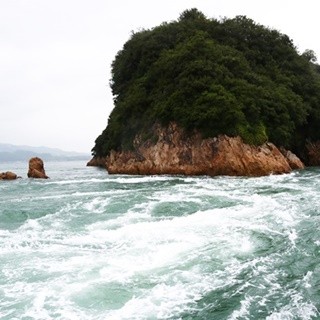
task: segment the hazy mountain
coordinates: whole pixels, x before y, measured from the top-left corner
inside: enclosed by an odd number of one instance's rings
[[[9,161],[28,161],[32,157],[38,156],[45,161],[56,160],[64,161],[62,160],[86,160],[90,158],[90,154],[76,152],[66,151],[55,148],[43,147],[44,146],[39,147],[35,147],[23,145],[16,145],[6,144],[0,143],[0,162]]]

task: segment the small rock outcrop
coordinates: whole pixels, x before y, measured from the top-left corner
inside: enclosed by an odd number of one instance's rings
[[[105,168],[106,164],[106,158],[104,157],[93,157],[87,164],[87,166],[90,166],[101,167]]]
[[[28,177],[31,178],[38,178],[45,179],[49,178],[46,174],[44,169],[44,165],[42,159],[38,158],[39,157],[34,157],[29,160],[29,164]]]
[[[18,176],[14,173],[10,171],[6,171],[8,172],[4,172],[0,173],[0,180],[14,180],[18,178]]]
[[[284,156],[288,162],[291,168],[291,169],[295,170],[300,169],[304,169],[305,166],[304,165],[300,159],[293,153],[289,150],[284,149],[286,148],[281,147],[280,150],[281,152]]]
[[[273,143],[266,143],[260,146],[252,146],[244,143],[240,137],[229,137],[225,135],[221,135],[215,138],[211,138],[203,139],[199,133],[188,134],[172,122],[167,128],[156,126],[154,134],[157,140],[155,143],[148,140],[143,142],[138,135],[134,140],[134,151],[124,151],[120,152],[112,151],[106,159],[105,166],[110,174],[141,174],[145,175],[166,174],[201,175],[217,176],[218,175],[241,176],[262,176],[272,174],[288,173],[295,169],[301,169],[304,167],[302,163],[293,153],[289,152],[285,157]]]

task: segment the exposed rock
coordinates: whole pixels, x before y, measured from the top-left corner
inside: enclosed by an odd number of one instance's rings
[[[135,138],[134,145],[134,151],[130,151],[118,152],[112,151],[107,158],[106,166],[109,173],[114,174],[142,174],[146,175],[163,174],[206,175],[214,176],[219,175],[242,176],[260,176],[274,174],[289,173],[292,169],[287,160],[277,147],[271,143],[266,143],[258,147],[248,145],[244,143],[240,137],[236,137],[232,138],[224,135],[214,138],[202,139],[200,134],[197,133],[186,135],[184,131],[172,122],[167,128],[156,127],[154,133],[157,138],[157,142],[153,143],[149,140],[143,143],[139,136]]]
[[[0,173],[0,180],[14,180],[18,178],[16,174],[12,172],[8,171],[6,172],[4,172]]]
[[[44,165],[42,159],[38,158],[39,157],[34,157],[29,160],[29,164],[28,177],[31,178],[40,178],[45,179],[49,178],[46,174],[44,169]]]
[[[315,166],[320,166],[320,141],[316,141],[314,142],[308,142],[306,145],[307,152],[308,156],[308,165]]]
[[[286,148],[281,147],[280,150],[281,152],[284,156],[288,162],[292,170],[300,169],[304,169],[305,166],[304,165],[300,159],[293,153],[291,151],[284,149]]]
[[[104,167],[103,168],[107,167],[106,166],[106,158],[104,157],[94,157],[87,163],[87,166]]]

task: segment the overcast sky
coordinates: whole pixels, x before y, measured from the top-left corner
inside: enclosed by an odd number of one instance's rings
[[[135,0],[0,0],[0,103],[1,113],[0,120],[0,142],[23,145],[56,147],[64,150],[90,152],[96,138],[106,126],[108,117],[113,107],[111,91],[109,87],[110,66],[115,55],[129,38],[132,31],[137,31],[142,28],[151,28],[165,21],[176,20],[182,11],[196,7],[209,18],[230,17],[245,15],[259,23],[276,29],[288,35],[301,52],[312,48],[320,59],[320,43],[318,35],[320,28],[320,21],[316,5],[318,0],[292,1],[280,0],[163,0],[159,1]]]

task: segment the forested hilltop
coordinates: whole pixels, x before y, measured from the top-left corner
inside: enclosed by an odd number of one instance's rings
[[[111,150],[131,150],[135,135],[139,134],[144,139],[152,138],[152,129],[155,124],[166,126],[171,122],[175,122],[188,132],[200,131],[204,138],[225,134],[231,136],[240,136],[246,143],[258,145],[267,141],[293,150],[302,156],[307,141],[316,141],[320,139],[320,67],[312,50],[308,50],[300,54],[290,38],[276,30],[263,26],[244,16],[238,16],[232,19],[209,19],[195,8],[183,12],[177,21],[162,24],[150,30],[143,30],[132,34],[112,63],[112,73],[111,86],[115,106],[110,115],[107,127],[97,139],[92,150],[94,156],[107,156]]]

